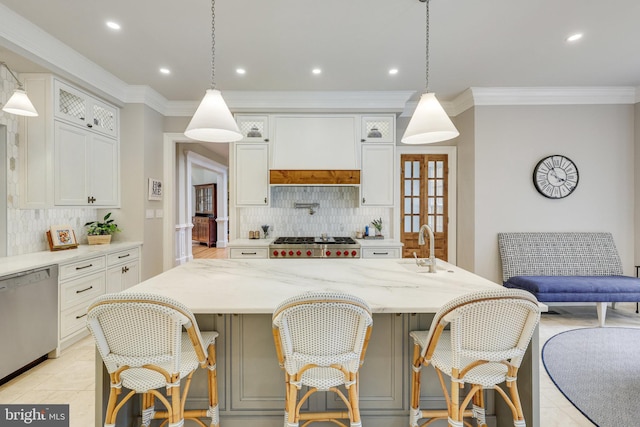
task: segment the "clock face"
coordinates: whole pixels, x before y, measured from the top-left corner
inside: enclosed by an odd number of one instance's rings
[[[533,177],[534,184],[539,193],[548,198],[554,199],[558,199],[566,197],[572,193],[577,186],[579,178],[578,170],[575,164],[567,157],[560,155],[554,155],[542,158],[534,168]]]

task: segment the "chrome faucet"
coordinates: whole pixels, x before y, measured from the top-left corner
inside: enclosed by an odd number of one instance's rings
[[[420,229],[419,232],[418,245],[425,245],[425,238],[424,234],[426,229],[429,236],[429,273],[436,273],[435,245],[434,236],[432,228],[427,224],[423,224]]]

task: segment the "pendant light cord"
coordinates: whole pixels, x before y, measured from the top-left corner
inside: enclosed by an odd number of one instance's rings
[[[215,89],[215,0],[212,0],[211,5],[211,12],[212,16],[211,27],[212,28],[211,33],[212,40],[211,63],[211,89]]]
[[[425,65],[426,63],[425,72],[426,88],[425,92],[429,92],[429,44],[430,46],[429,39],[430,26],[429,21],[430,21],[429,16],[429,6],[430,0],[426,0],[426,43],[425,42],[426,48],[426,58]]]

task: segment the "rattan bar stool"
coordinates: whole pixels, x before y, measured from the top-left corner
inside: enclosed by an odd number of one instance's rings
[[[414,351],[412,364],[410,426],[426,426],[439,419],[447,419],[450,427],[472,426],[462,417],[474,417],[479,427],[486,427],[483,389],[493,389],[502,396],[512,412],[515,427],[526,427],[517,387],[517,372],[540,318],[540,312],[537,300],[529,292],[513,289],[497,288],[493,290],[472,293],[452,300],[437,312],[428,331],[414,331],[409,334],[414,339]],[[423,410],[419,409],[421,368],[431,364],[435,369],[447,403],[448,410]],[[466,383],[471,386],[460,404],[460,391]],[[442,374],[450,376],[451,390],[450,396]],[[501,382],[506,384],[509,394],[500,387]],[[466,409],[472,402],[472,410]],[[420,425],[420,419],[428,419]],[[444,330],[449,325],[449,330]]]
[[[193,420],[203,427],[207,426],[198,418],[211,417],[211,427],[219,426],[215,342],[218,332],[200,332],[194,316],[186,306],[169,298],[153,294],[139,293],[114,293],[98,297],[88,309],[87,326],[91,332],[110,377],[110,390],[104,423],[105,427],[114,427],[118,411],[134,394],[142,394],[142,426],[149,426],[152,419],[164,419],[162,426],[179,427],[183,425],[185,417]],[[185,403],[193,373],[199,368],[207,369],[208,376],[209,408],[200,410],[184,410]],[[166,410],[155,410],[155,399],[162,402]],[[123,388],[129,389],[128,393],[122,397]],[[162,393],[162,389],[166,390],[166,396]]]
[[[315,421],[329,421],[341,426],[347,427],[340,419],[348,419],[351,427],[361,426],[359,406],[359,384],[358,371],[363,362],[372,328],[372,316],[369,307],[365,301],[355,296],[335,292],[310,292],[282,301],[273,314],[273,335],[280,366],[284,369],[286,389],[284,427],[298,427],[300,420],[305,421],[303,427]],[[346,411],[308,412],[301,412],[302,405],[312,394],[319,391],[331,391],[337,394],[346,406]],[[298,392],[304,385],[308,388],[301,398]],[[342,385],[346,389],[347,397],[341,389]]]

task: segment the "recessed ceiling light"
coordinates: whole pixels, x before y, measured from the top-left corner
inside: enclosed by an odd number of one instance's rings
[[[121,28],[120,24],[117,23],[113,21],[107,21],[106,24],[108,27],[114,30],[120,30]]]
[[[569,42],[574,42],[581,39],[583,36],[583,34],[581,33],[576,33],[566,38],[566,41]]]
[[[162,67],[159,69],[160,73],[167,75],[171,74],[171,73],[170,69],[169,69],[165,67]]]
[[[246,70],[242,68],[237,68],[236,71],[237,74],[242,75],[246,74]]]
[[[392,75],[393,75],[397,74],[399,70],[397,68],[393,68],[389,70],[389,74]]]
[[[312,73],[316,75],[318,75],[322,73],[322,70],[319,68],[314,68],[313,70],[312,68]]]

